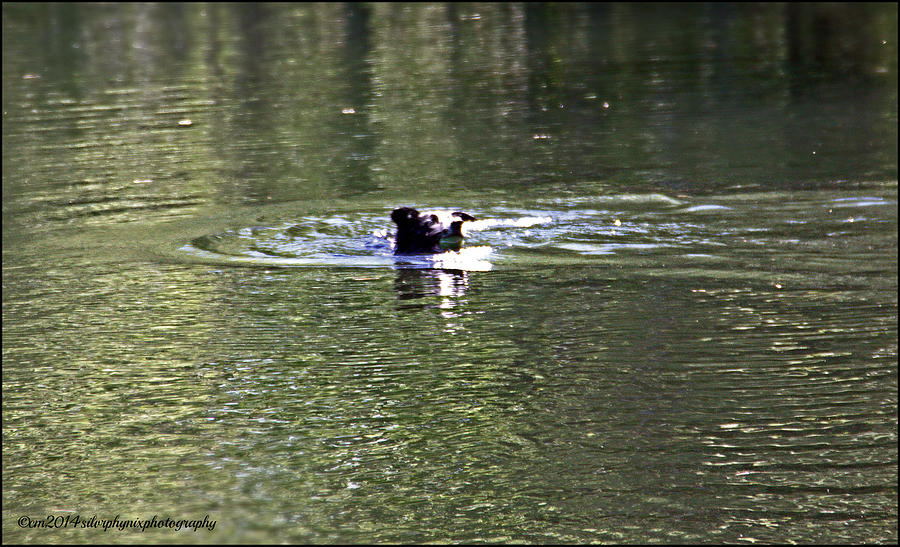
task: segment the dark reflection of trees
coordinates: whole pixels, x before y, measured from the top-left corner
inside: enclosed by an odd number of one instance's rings
[[[180,61],[185,60],[193,44],[194,35],[189,27],[188,9],[184,3],[164,3],[159,5],[160,31],[160,43],[164,45],[173,59]]]
[[[525,36],[529,67],[529,105],[532,112],[546,108],[554,102],[554,94],[559,83],[558,74],[554,74],[554,68],[561,61],[557,48],[560,44],[559,38],[560,26],[558,6],[545,3],[529,3],[525,10]]]
[[[165,126],[184,110],[196,123],[178,136],[195,138],[188,152],[208,154],[196,166],[228,201],[257,202],[354,196],[374,191],[432,202],[444,201],[454,188],[523,190],[549,182],[608,181],[659,185],[674,180],[693,185],[735,177],[743,181],[846,176],[846,165],[826,164],[820,143],[804,141],[816,133],[871,134],[858,151],[860,172],[896,174],[896,154],[884,150],[896,142],[897,4],[543,4],[277,4],[4,4],[4,97],[27,96],[39,104],[44,88],[90,104],[122,103],[138,94],[102,95],[105,90],[141,89],[140,102],[124,108],[121,129]],[[793,98],[811,97],[818,107],[821,92],[835,90],[848,81],[860,126],[841,121],[846,112],[816,112],[808,118],[834,121],[811,128],[798,123]],[[765,154],[767,164],[799,166],[797,175],[777,176],[757,158]],[[83,126],[70,122],[56,130],[77,138]],[[139,142],[147,136],[137,132],[115,137]],[[204,152],[195,143],[200,136],[211,141]],[[809,157],[812,149],[820,150],[815,164]]]
[[[267,61],[269,45],[267,30],[271,25],[269,9],[264,3],[241,3],[236,10],[236,22],[240,40],[235,43],[239,49],[241,66],[233,83],[234,88],[232,96],[241,102],[240,116],[235,119],[236,125],[231,131],[247,131],[251,129],[253,134],[269,134],[273,125],[279,123],[278,109],[273,106],[271,94],[266,91],[273,89],[272,68]],[[240,153],[233,165],[234,171],[230,173],[235,185],[234,189],[241,197],[260,200],[273,193],[271,185],[276,176],[273,172],[272,162],[265,155]],[[249,187],[242,181],[263,181]],[[227,150],[229,143],[224,142],[222,147]],[[260,177],[261,173],[269,176]]]
[[[42,72],[41,76],[53,78],[63,84],[72,97],[81,97],[82,91],[78,83],[77,75],[90,60],[80,41],[85,25],[84,18],[89,15],[75,3],[63,2],[59,3],[3,3],[4,30],[3,35],[4,44],[3,63],[5,80],[8,66],[17,60],[7,56],[7,28],[16,28],[7,26],[7,17],[9,22],[17,22],[19,27],[28,31],[15,35],[15,40],[29,43],[28,50],[33,57],[29,59],[17,59],[23,61],[31,61],[26,67],[27,72]]]
[[[802,83],[810,79],[833,77],[852,77],[869,79],[879,64],[884,37],[892,33],[877,32],[880,24],[878,15],[885,7],[862,3],[838,3],[820,4],[791,2],[787,4],[785,22],[789,66],[796,83]],[[896,39],[896,4],[894,4],[894,25],[893,38]]]
[[[375,150],[375,136],[370,126],[371,114],[371,105],[373,100],[371,54],[372,41],[371,32],[371,10],[365,3],[351,2],[344,7],[344,32],[343,57],[344,85],[337,90],[343,97],[343,108],[348,110],[338,119],[339,129],[343,134],[344,138],[343,162],[344,172],[341,182],[349,187],[364,191],[371,187],[371,165]]]
[[[266,33],[267,8],[263,3],[240,3],[237,19],[241,38],[240,42],[242,67],[238,74],[237,84],[239,90],[237,96],[246,99],[246,106],[253,111],[252,119],[258,119],[258,116],[264,116],[268,109],[267,105],[261,102],[261,95],[258,91],[261,83],[268,77],[267,67],[264,62],[268,44]]]

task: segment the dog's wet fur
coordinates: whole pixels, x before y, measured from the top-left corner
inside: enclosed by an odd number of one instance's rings
[[[401,207],[394,210],[391,214],[391,218],[397,225],[394,254],[423,254],[438,253],[448,250],[458,250],[463,237],[462,226],[464,222],[477,220],[473,216],[463,212],[429,211],[420,212],[410,207]]]

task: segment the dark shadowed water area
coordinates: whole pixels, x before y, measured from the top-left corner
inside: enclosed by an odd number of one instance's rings
[[[21,4],[3,4],[2,526],[4,543],[897,543],[897,5],[861,4]],[[463,249],[433,255],[393,256],[390,211],[401,205],[469,212],[474,217]]]

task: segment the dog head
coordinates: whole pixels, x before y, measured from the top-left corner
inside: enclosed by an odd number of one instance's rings
[[[435,253],[450,249],[458,249],[464,237],[462,227],[464,222],[476,220],[473,216],[463,212],[426,211],[420,212],[410,207],[401,207],[394,210],[391,214],[391,218],[397,225],[397,232],[395,248],[395,254]]]

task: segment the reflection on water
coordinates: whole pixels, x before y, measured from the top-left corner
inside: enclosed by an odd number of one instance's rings
[[[487,246],[479,246],[477,247],[465,247],[457,251],[448,251],[431,255],[408,255],[397,258],[396,263],[398,268],[421,268],[463,271],[488,271],[493,267],[488,259],[492,252],[492,248]]]
[[[398,270],[394,286],[398,298],[401,302],[397,309],[415,309],[431,307],[437,307],[444,318],[456,317],[460,313],[457,309],[461,304],[460,298],[464,298],[469,287],[469,272],[465,270],[439,269],[413,269],[406,268]],[[437,303],[432,305],[425,303],[422,299],[432,296],[440,297]],[[452,335],[452,328],[448,325],[447,330],[448,337]]]
[[[677,7],[636,4],[3,4],[3,9],[3,538],[11,543],[504,543],[857,543],[897,543],[897,4],[700,4]],[[393,256],[388,212],[400,204],[453,206],[479,217],[459,254]],[[215,532],[20,528],[21,516],[216,518]]]

